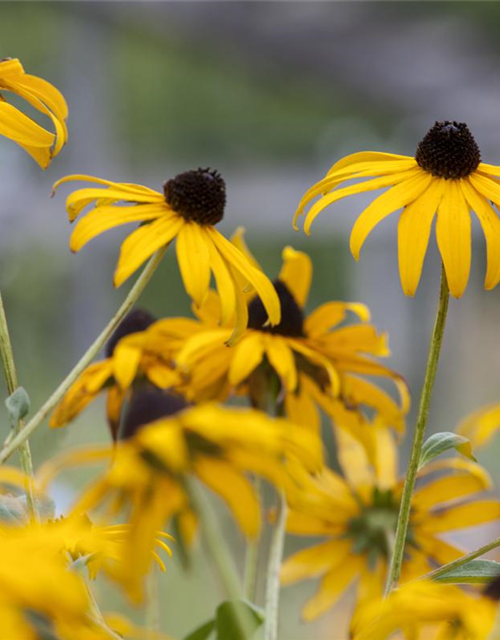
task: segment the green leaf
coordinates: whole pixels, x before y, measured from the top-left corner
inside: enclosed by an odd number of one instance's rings
[[[30,407],[30,401],[27,391],[22,387],[18,387],[5,401],[11,424],[15,425],[29,413]]]
[[[215,628],[215,620],[210,620],[205,623],[194,631],[184,638],[184,640],[206,640]]]
[[[73,572],[81,575],[85,574],[86,567],[88,563],[92,558],[96,556],[96,553],[92,553],[80,557],[73,561],[69,566],[69,570]]]
[[[225,601],[217,608],[215,621],[216,635],[216,640],[248,640],[248,636],[243,635],[238,625],[235,612],[236,608],[240,609],[241,615],[246,617],[247,621],[247,631],[252,634],[264,623],[264,616],[263,611],[248,601],[239,600],[241,601]]]
[[[490,560],[471,560],[465,564],[442,575],[435,578],[436,581],[444,583],[467,584],[480,584],[489,583],[491,580],[500,576],[500,563]]]
[[[443,432],[434,434],[427,439],[422,448],[419,465],[419,469],[442,453],[454,449],[471,460],[476,461],[476,458],[473,456],[470,442],[467,438],[450,432]]]

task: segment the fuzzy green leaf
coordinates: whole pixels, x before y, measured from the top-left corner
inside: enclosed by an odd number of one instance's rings
[[[441,432],[432,435],[427,439],[422,448],[419,465],[419,469],[442,453],[454,449],[464,456],[474,461],[477,459],[473,456],[470,442],[467,438],[450,432]]]
[[[11,424],[15,425],[29,413],[30,407],[30,402],[29,395],[23,387],[18,387],[5,401]]]
[[[480,584],[489,583],[491,580],[500,576],[500,563],[490,560],[471,560],[465,564],[442,575],[435,578],[436,581],[444,583],[465,584]]]

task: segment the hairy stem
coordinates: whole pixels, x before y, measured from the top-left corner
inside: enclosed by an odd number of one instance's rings
[[[387,579],[385,591],[386,595],[397,585],[401,572],[411,507],[411,502],[423,444],[436,372],[443,339],[449,299],[449,291],[444,266],[442,266],[440,291],[436,319],[430,344],[426,370],[421,395],[412,448],[403,491],[398,519],[393,551]]]
[[[112,319],[75,366],[43,405],[14,438],[8,439],[0,452],[0,464],[6,461],[15,450],[23,445],[31,434],[42,422],[57,404],[79,376],[91,362],[110,337],[121,321],[138,299],[159,265],[167,247],[163,247],[150,260]]]
[[[284,495],[281,491],[279,498],[276,521],[273,531],[269,556],[268,570],[267,574],[265,616],[265,632],[264,636],[265,640],[278,640],[280,584],[280,576],[285,537],[286,533],[287,507],[286,500]]]

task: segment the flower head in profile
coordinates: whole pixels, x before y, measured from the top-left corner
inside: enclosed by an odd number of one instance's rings
[[[121,581],[132,599],[140,600],[142,595],[141,582],[152,561],[152,551],[157,543],[157,531],[174,516],[179,516],[179,523],[184,527],[183,538],[189,541],[196,528],[196,516],[191,506],[189,493],[186,489],[185,479],[194,476],[220,496],[227,504],[244,533],[252,538],[260,529],[260,505],[253,486],[247,477],[248,472],[263,477],[278,487],[284,487],[287,481],[287,460],[312,472],[319,470],[322,465],[321,443],[318,437],[304,428],[280,419],[273,420],[261,412],[250,410],[225,409],[212,405],[202,405],[141,427],[128,439],[119,443],[115,449],[103,448],[63,453],[40,470],[41,483],[45,486],[55,474],[65,467],[106,458],[112,459],[109,469],[83,492],[72,513],[85,513],[100,506],[106,519],[114,517],[118,511],[126,510],[130,527],[126,536],[124,554],[130,561],[122,568]]]
[[[404,585],[393,591],[386,599],[376,598],[368,602],[356,612],[351,625],[351,637],[355,640],[385,640],[389,638],[411,640],[415,638],[425,638],[431,640],[486,640],[496,638],[498,635],[490,635],[494,629],[498,603],[487,596],[461,590],[456,586],[424,580]]]
[[[272,327],[267,324],[265,310],[258,297],[248,295],[248,328],[237,345],[228,350],[225,345],[231,333],[231,326],[217,326],[222,300],[219,305],[213,304],[201,319],[206,328],[188,338],[176,358],[177,365],[187,373],[193,393],[212,399],[224,400],[232,393],[248,395],[255,406],[265,406],[266,395],[275,387],[274,394],[283,401],[287,416],[294,422],[319,429],[319,407],[338,422],[358,424],[360,414],[367,408],[381,414],[388,425],[402,430],[409,400],[406,386],[401,376],[378,362],[376,357],[389,355],[386,336],[369,323],[369,310],[362,304],[333,301],[325,303],[306,316],[305,309],[312,278],[312,266],[309,255],[287,246],[283,252],[283,265],[279,276],[273,283],[281,304],[281,322]],[[401,404],[364,376],[385,378],[395,383],[400,394]],[[239,233],[233,240],[248,256],[248,260],[254,260]]]
[[[48,167],[52,158],[58,154],[67,140],[67,134],[66,121],[68,114],[67,106],[63,96],[56,88],[44,79],[25,73],[23,66],[18,59],[7,58],[0,61],[0,134],[18,143],[44,169]],[[52,121],[55,133],[49,132],[8,102],[5,96],[9,92],[22,98],[29,104]]]
[[[223,301],[223,315],[225,320],[237,316],[233,340],[239,336],[246,325],[245,306],[243,300],[243,290],[253,288],[264,304],[271,325],[277,325],[280,320],[280,308],[276,292],[265,275],[247,260],[240,251],[216,230],[215,226],[223,219],[226,202],[225,182],[218,172],[207,169],[199,169],[182,173],[166,182],[162,194],[141,185],[112,182],[88,176],[76,175],[66,177],[55,183],[54,188],[69,181],[83,181],[96,183],[98,187],[79,189],[69,196],[66,203],[70,221],[74,221],[86,207],[94,203],[95,207],[80,220],[71,235],[70,248],[76,253],[92,239],[106,230],[128,223],[141,223],[139,228],[132,232],[123,243],[114,277],[115,286],[121,285],[153,254],[176,239],[177,258],[186,290],[197,306],[201,306],[208,295],[212,274]]]
[[[289,584],[305,579],[320,577],[321,581],[318,591],[305,605],[302,616],[309,621],[329,610],[352,583],[357,583],[357,602],[362,604],[367,599],[381,596],[385,583],[391,536],[395,533],[404,479],[398,479],[396,449],[391,433],[385,429],[373,428],[368,431],[372,439],[373,463],[369,463],[365,449],[345,430],[337,430],[339,457],[344,476],[327,469],[315,478],[299,472],[295,475],[296,485],[303,487],[302,495],[298,495],[296,486],[289,500],[291,506],[286,530],[294,535],[327,537],[324,541],[305,548],[286,559],[282,571],[282,583]],[[478,525],[500,519],[500,501],[479,496],[492,485],[487,474],[477,463],[459,457],[431,462],[422,469],[412,503],[402,574],[403,582],[418,577],[461,556],[465,551],[440,537],[445,533]],[[441,470],[446,472],[435,476]]]
[[[471,259],[471,210],[476,213],[485,235],[487,250],[487,266],[484,284],[486,289],[493,289],[500,280],[500,218],[497,210],[500,204],[500,167],[481,162],[480,150],[466,124],[456,122],[444,121],[435,123],[419,144],[414,157],[374,152],[361,152],[345,157],[334,165],[323,179],[307,191],[300,203],[294,219],[295,229],[299,217],[312,200],[320,196],[307,212],[304,228],[308,234],[314,220],[325,208],[347,196],[386,188],[359,216],[352,230],[350,241],[351,252],[356,260],[367,237],[377,224],[391,214],[402,209],[398,225],[398,249],[400,278],[405,294],[413,296],[418,286],[433,222],[436,218],[436,237],[451,294],[459,299],[464,292],[468,282]],[[353,180],[358,182],[339,188],[344,183]]]
[[[105,350],[106,358],[90,365],[72,385],[55,409],[50,421],[50,427],[62,427],[76,418],[84,408],[103,392],[107,392],[107,417],[113,439],[117,439],[124,403],[130,402],[135,392],[145,385],[160,389],[181,388],[179,373],[174,368],[173,355],[185,339],[198,329],[195,321],[186,319],[172,319],[156,323],[154,317],[145,310],[137,309],[127,315],[110,339]],[[177,395],[178,402],[183,409],[187,405],[180,395]]]

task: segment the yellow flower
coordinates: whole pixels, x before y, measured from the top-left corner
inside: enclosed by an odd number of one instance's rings
[[[489,443],[500,428],[500,404],[497,402],[482,407],[470,414],[461,422],[457,428],[457,433],[469,439],[473,449],[481,447]]]
[[[68,198],[66,203],[70,221],[74,221],[84,208],[93,203],[95,207],[78,223],[71,236],[70,249],[77,252],[93,238],[108,229],[131,222],[142,223],[122,244],[114,281],[115,286],[119,286],[159,249],[168,245],[176,238],[177,259],[186,290],[197,306],[201,306],[208,294],[212,272],[223,303],[223,315],[226,320],[235,315],[238,319],[233,339],[239,335],[246,325],[245,308],[242,291],[252,286],[262,300],[272,325],[280,322],[280,308],[276,292],[265,275],[245,258],[239,250],[214,228],[223,219],[226,200],[224,181],[217,172],[205,168],[180,174],[164,183],[164,194],[140,185],[112,182],[88,176],[72,175],[59,180],[54,186],[76,180],[94,182],[106,188],[86,188],[75,191]]]
[[[320,576],[322,580],[318,591],[303,609],[304,619],[311,620],[328,610],[352,583],[358,582],[357,602],[381,595],[385,581],[390,538],[395,531],[404,480],[398,480],[396,450],[391,433],[386,429],[374,427],[368,431],[373,440],[374,464],[370,466],[365,449],[345,431],[338,429],[339,458],[345,478],[327,469],[316,478],[299,471],[295,475],[296,482],[303,485],[303,495],[297,500],[297,489],[289,500],[291,508],[287,525],[288,533],[310,536],[326,536],[328,540],[304,549],[285,560],[282,571],[283,584]],[[478,464],[459,458],[437,460],[425,466],[419,474],[420,481],[413,498],[402,577],[404,581],[423,575],[433,569],[435,564],[442,565],[459,557],[465,552],[440,537],[443,533],[486,523],[500,518],[500,502],[492,499],[470,499],[491,486],[488,475]],[[450,473],[430,479],[429,474],[443,469]]]
[[[48,166],[52,158],[58,154],[67,140],[67,134],[66,121],[68,113],[66,103],[61,93],[47,81],[35,76],[26,74],[19,60],[9,58],[0,61],[0,134],[16,142],[33,157],[36,162],[44,169]],[[10,92],[21,97],[33,107],[51,119],[55,129],[55,134],[48,132],[34,121],[5,100],[4,92]]]
[[[358,303],[326,302],[306,317],[304,310],[312,280],[312,264],[308,255],[286,246],[283,252],[283,265],[278,278],[274,283],[281,305],[281,322],[273,327],[267,326],[265,310],[257,297],[248,297],[248,328],[237,345],[229,350],[225,345],[231,333],[231,326],[217,327],[218,311],[215,306],[202,319],[207,328],[187,339],[176,358],[178,366],[190,376],[189,387],[195,396],[223,400],[232,392],[248,395],[256,406],[262,406],[262,400],[270,390],[269,373],[278,377],[286,412],[290,420],[319,429],[318,405],[341,424],[357,423],[359,413],[365,405],[381,414],[387,424],[402,430],[409,401],[407,388],[402,377],[377,362],[373,356],[389,356],[386,336],[378,333],[373,325],[369,324],[370,314],[366,306]],[[384,391],[363,377],[367,375],[388,378],[396,384],[401,398],[400,406]],[[252,260],[240,233],[234,240]]]
[[[357,611],[352,622],[352,640],[383,640],[401,638],[396,632],[400,631],[405,639],[425,638],[427,640],[488,640],[495,623],[497,604],[488,598],[472,593],[467,593],[454,586],[440,584],[426,580],[404,585],[392,592],[387,599],[376,599],[368,603]]]
[[[121,565],[121,580],[132,599],[139,600],[142,594],[140,583],[149,566],[158,531],[166,520],[177,514],[186,539],[191,539],[197,524],[183,480],[188,475],[194,475],[222,498],[226,502],[244,533],[254,537],[260,528],[260,506],[253,487],[245,473],[256,474],[283,488],[287,479],[286,461],[292,459],[310,471],[317,470],[322,466],[321,443],[318,437],[305,429],[282,420],[274,420],[255,410],[226,410],[213,405],[205,405],[183,411],[172,418],[158,421],[142,427],[133,437],[120,443],[114,450],[103,448],[66,453],[50,461],[40,471],[39,477],[42,488],[64,467],[105,458],[113,458],[110,468],[85,491],[73,509],[74,513],[86,512],[98,506],[105,507],[105,516],[109,518],[125,507],[130,511],[130,528],[126,536],[124,556],[130,561]]]
[[[55,409],[50,421],[50,427],[61,427],[72,421],[91,402],[103,391],[107,391],[107,416],[113,438],[117,437],[124,402],[130,399],[134,383],[138,380],[149,383],[163,389],[181,386],[181,380],[173,364],[173,355],[187,337],[197,330],[197,325],[193,320],[183,319],[172,319],[156,322],[152,316],[143,310],[138,309],[130,313],[119,326],[111,338],[106,348],[107,359],[91,364],[73,384]]]
[[[368,235],[379,222],[399,209],[403,209],[398,226],[398,246],[400,278],[405,294],[413,296],[418,286],[433,221],[436,216],[436,236],[451,294],[458,298],[462,296],[468,282],[471,258],[471,210],[475,211],[484,232],[487,248],[487,267],[484,285],[486,289],[493,289],[500,280],[500,219],[492,204],[498,207],[500,203],[500,167],[481,162],[479,149],[467,126],[463,123],[445,121],[436,123],[418,145],[415,157],[375,152],[361,152],[345,157],[334,165],[323,179],[307,191],[300,203],[294,219],[294,226],[307,205],[316,197],[320,196],[307,213],[304,229],[308,235],[314,220],[322,210],[340,199],[355,194],[390,187],[363,211],[354,225],[350,240],[351,251],[356,261]],[[374,178],[338,189],[342,182],[363,178]]]

